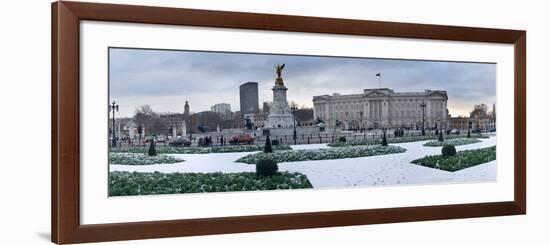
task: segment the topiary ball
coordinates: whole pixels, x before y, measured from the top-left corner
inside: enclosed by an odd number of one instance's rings
[[[257,176],[261,176],[266,177],[272,176],[276,174],[278,170],[278,166],[276,162],[274,160],[266,159],[261,159],[256,165],[256,172]]]
[[[453,156],[456,155],[456,150],[454,146],[452,145],[444,145],[442,149],[442,155],[445,157]]]
[[[342,137],[339,137],[338,141],[344,143],[346,142],[346,137],[344,136],[340,136]]]

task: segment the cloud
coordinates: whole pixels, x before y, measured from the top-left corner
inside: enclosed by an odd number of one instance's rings
[[[110,53],[110,97],[121,103],[121,115],[130,116],[136,107],[142,104],[148,104],[158,111],[182,112],[185,100],[188,100],[193,111],[209,110],[210,106],[217,103],[230,103],[233,110],[239,110],[239,85],[248,81],[259,82],[260,103],[273,100],[271,90],[275,77],[275,64],[286,63],[283,75],[288,91],[288,100],[311,106],[311,98],[316,95],[339,93],[344,94],[361,93],[364,88],[378,88],[379,81],[375,74],[381,73],[381,86],[390,88],[397,92],[402,91],[423,91],[427,89],[447,90],[449,97],[449,109],[453,115],[467,113],[476,104],[482,103],[491,104],[495,101],[496,89],[496,64],[455,62],[360,58],[326,57],[213,52],[179,51],[111,48]]]

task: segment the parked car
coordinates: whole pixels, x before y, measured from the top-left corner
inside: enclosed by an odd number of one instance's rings
[[[231,140],[228,142],[232,145],[245,144],[253,144],[254,140],[255,140],[252,136],[248,135],[241,135],[239,136],[233,136]]]
[[[187,139],[183,138],[179,138],[169,143],[169,146],[178,147],[182,147],[180,146],[187,147],[191,146],[191,141]]]
[[[151,141],[155,141],[156,143],[156,141],[152,136],[149,136],[145,137],[145,138],[144,142],[147,143],[151,143]]]
[[[156,138],[156,142],[159,143],[163,143],[167,141],[166,137],[164,136],[159,136]]]

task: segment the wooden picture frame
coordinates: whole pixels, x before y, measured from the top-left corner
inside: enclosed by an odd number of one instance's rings
[[[170,8],[59,1],[52,4],[52,102],[51,208],[51,227],[52,241],[59,244],[200,235],[295,229],[434,220],[526,214],[526,31],[418,24],[279,15]],[[79,58],[79,22],[84,20],[229,28],[369,36],[514,44],[514,110],[515,114],[514,129],[514,200],[507,202],[428,206],[303,213],[215,218],[88,225],[80,224],[80,131]]]

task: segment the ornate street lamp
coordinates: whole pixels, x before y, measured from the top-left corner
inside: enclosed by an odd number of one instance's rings
[[[107,106],[109,107],[109,112],[113,111],[112,112],[112,131],[111,129],[112,137],[112,147],[117,147],[116,131],[115,124],[115,111],[118,112],[119,110],[119,105],[114,102],[113,100],[112,105]]]
[[[296,146],[297,142],[297,138],[296,125],[296,113],[295,115],[297,108],[297,107],[293,105],[291,108],[291,109],[293,116],[293,135],[294,143]]]
[[[360,116],[361,126],[360,125],[361,129],[360,127],[360,132],[363,132],[364,131],[363,118],[363,111],[361,111],[359,112]]]
[[[423,101],[420,105],[420,106],[422,109],[422,136],[426,135],[425,134],[425,109],[426,105]]]

